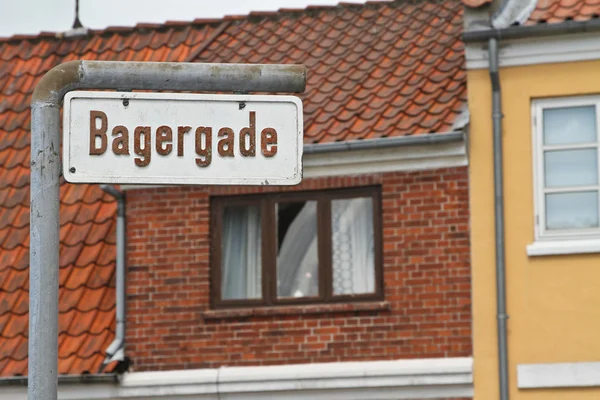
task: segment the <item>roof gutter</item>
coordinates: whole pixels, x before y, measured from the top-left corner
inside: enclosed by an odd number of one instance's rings
[[[496,28],[468,31],[463,34],[463,40],[465,43],[489,41],[491,39],[514,39],[540,37],[567,34],[600,32],[600,19],[591,19],[586,21],[565,21],[561,23],[549,24],[540,24],[529,26],[512,26],[505,28]]]
[[[102,372],[107,365],[114,361],[124,361],[125,321],[125,279],[126,275],[125,262],[126,245],[125,224],[125,196],[124,192],[117,190],[114,186],[106,185],[101,185],[101,189],[112,196],[117,200],[117,216],[116,237],[117,241],[116,270],[116,331],[115,338],[106,350],[106,357],[101,366],[99,372]]]
[[[115,383],[119,382],[119,376],[116,374],[82,374],[80,375],[58,375],[58,383],[61,384],[86,383]],[[28,376],[14,376],[12,377],[6,377],[0,378],[0,386],[28,386]]]
[[[304,145],[304,154],[312,154],[329,153],[356,150],[368,150],[395,147],[417,145],[426,145],[452,143],[459,142],[465,140],[465,133],[462,131],[452,131],[450,132],[421,134],[417,135],[363,140],[359,140],[318,144],[310,144]]]

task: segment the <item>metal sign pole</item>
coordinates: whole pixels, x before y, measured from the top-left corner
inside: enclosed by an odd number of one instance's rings
[[[58,308],[59,268],[59,181],[61,169],[59,112],[62,99],[69,90],[84,89],[204,91],[267,92],[301,93],[306,89],[306,68],[300,65],[271,65],[131,62],[87,61],[72,61],[57,66],[44,75],[35,88],[31,103],[30,269],[28,400],[56,400],[58,385]]]

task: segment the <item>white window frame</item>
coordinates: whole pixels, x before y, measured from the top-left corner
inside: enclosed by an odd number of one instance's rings
[[[554,189],[547,190],[544,186],[544,150],[555,147],[559,149],[572,149],[593,147],[590,143],[571,145],[543,146],[543,113],[544,109],[586,106],[592,105],[596,107],[596,129],[597,135],[595,145],[598,156],[598,176],[600,177],[600,95],[596,96],[588,96],[566,97],[546,99],[537,99],[532,101],[532,132],[534,200],[534,221],[535,243],[528,246],[527,251],[529,255],[543,255],[600,252],[600,227],[583,229],[569,229],[550,231],[546,230],[545,195],[547,191],[554,191]],[[600,213],[600,178],[597,185],[584,187],[591,190],[598,190],[599,208]],[[578,187],[576,191],[584,191],[583,187]],[[557,193],[563,191],[556,188]]]

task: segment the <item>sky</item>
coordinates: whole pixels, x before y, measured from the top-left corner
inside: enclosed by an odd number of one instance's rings
[[[102,29],[108,26],[132,26],[139,22],[154,23],[162,23],[168,20],[178,20],[189,21],[199,18],[220,18],[226,15],[245,15],[252,11],[274,11],[280,8],[303,8],[309,5],[334,5],[342,1],[348,3],[364,3],[364,0],[166,0],[80,0],[80,20],[84,26],[93,29]],[[17,34],[36,34],[42,31],[59,32],[69,30],[73,23],[75,11],[75,0],[0,0],[0,37],[7,37]]]

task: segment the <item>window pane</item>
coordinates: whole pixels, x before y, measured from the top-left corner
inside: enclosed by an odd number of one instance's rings
[[[598,191],[590,191],[588,192],[546,194],[546,226],[548,230],[561,229],[577,229],[598,227]]]
[[[221,269],[221,292],[223,300],[240,299],[252,299],[261,298],[262,291],[261,278],[261,236],[260,209],[256,206],[247,206],[243,207],[228,207],[224,209],[221,245],[222,262]]]
[[[332,205],[332,250],[333,294],[350,294],[373,293],[375,289],[374,244],[372,198],[356,198],[355,199],[333,200]]]
[[[596,115],[594,106],[582,106],[578,107],[552,108],[543,110],[544,144],[549,145],[566,144],[587,143],[596,141]]]
[[[597,149],[592,149],[549,151],[544,152],[545,178],[545,183],[546,187],[562,187],[571,186],[594,185],[598,183]]]
[[[277,204],[277,224],[278,244],[277,267],[277,293],[279,297],[293,297],[318,296],[319,292],[318,279],[318,248],[317,225],[317,201],[308,201],[306,202],[286,202]]]

